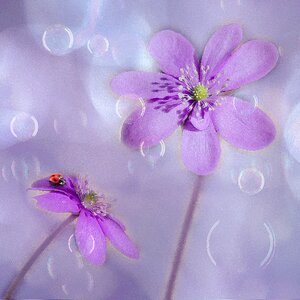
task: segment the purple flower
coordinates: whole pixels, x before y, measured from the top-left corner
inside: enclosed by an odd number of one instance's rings
[[[162,73],[154,73],[138,71],[125,72],[118,75],[111,81],[112,89],[118,94],[135,99],[142,98],[146,100],[145,108],[133,112],[125,122],[122,129],[122,139],[124,143],[133,148],[155,145],[175,131],[180,124],[183,128],[182,141],[182,158],[186,167],[193,172],[200,175],[206,175],[212,172],[217,165],[220,157],[220,142],[218,138],[218,133],[228,142],[239,148],[250,150],[259,150],[272,142],[276,133],[274,126],[271,120],[265,113],[246,102],[230,95],[232,91],[248,83],[262,78],[274,68],[278,59],[278,50],[271,42],[260,40],[251,40],[241,45],[242,35],[242,28],[237,24],[231,24],[222,27],[210,38],[205,48],[200,62],[192,45],[185,37],[171,30],[165,30],[157,33],[150,42],[149,51],[159,65]]]
[[[79,215],[75,231],[75,236],[76,242],[81,253],[91,264],[103,264],[105,260],[106,250],[106,238],[122,253],[128,257],[135,258],[139,258],[139,252],[135,245],[129,239],[125,232],[125,226],[112,216],[109,212],[109,205],[105,199],[105,196],[98,194],[89,188],[87,180],[81,178],[66,176],[60,183],[54,184],[50,182],[48,178],[41,179],[32,184],[31,190],[50,191],[47,193],[33,197],[37,200],[37,206],[43,209],[54,212],[63,213],[69,212],[75,215]]]

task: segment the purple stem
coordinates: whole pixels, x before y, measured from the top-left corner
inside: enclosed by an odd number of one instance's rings
[[[197,203],[201,185],[201,178],[200,176],[195,179],[192,195],[185,215],[185,216],[177,246],[175,254],[173,261],[172,268],[169,277],[165,296],[164,300],[172,300],[175,288],[177,278],[179,270],[182,260],[184,252],[185,246],[192,223],[195,210]]]
[[[9,300],[9,299],[13,299],[12,297],[13,295],[16,291],[19,285],[22,281],[24,277],[35,262],[38,258],[60,232],[69,224],[76,218],[79,217],[76,215],[71,215],[63,221],[43,242],[36,250],[25,264],[23,267],[17,275],[9,284],[2,297],[2,299]]]

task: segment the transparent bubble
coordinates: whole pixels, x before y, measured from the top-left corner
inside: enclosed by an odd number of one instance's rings
[[[61,266],[66,266],[66,262],[61,256],[57,256],[51,255],[47,261],[47,270],[50,277],[56,282],[61,284],[62,291],[73,299],[74,298],[78,299],[79,298],[85,298],[87,294],[93,290],[94,286],[94,279],[91,273],[85,269],[83,263],[81,268],[74,268],[74,264],[71,265],[73,266],[72,270],[68,267],[64,268]],[[69,261],[69,257],[65,260]],[[70,275],[68,272],[71,272],[71,277]],[[80,285],[77,284],[80,282]],[[76,255],[74,258],[76,259]]]
[[[19,113],[13,117],[10,123],[10,130],[13,136],[19,140],[20,141],[24,141],[28,140],[36,135],[38,131],[38,123],[35,117],[24,112],[20,113]]]
[[[3,180],[7,182],[9,181],[11,176],[11,172],[9,172],[9,169],[5,166],[3,166],[1,170],[1,174],[3,179],[5,179]]]
[[[165,144],[163,140],[161,140],[158,145],[152,146],[153,147],[144,146],[144,142],[141,143],[140,148],[140,152],[142,156],[143,157],[144,157],[151,166],[154,166],[165,154],[166,148]]]
[[[275,234],[271,225],[272,224],[266,223],[264,223],[264,226],[266,231],[268,235],[269,241],[269,248],[267,253],[265,257],[261,260],[260,265],[261,268],[263,268],[270,264],[275,254],[276,246],[276,239]]]
[[[7,161],[6,165],[2,167],[2,171],[1,169],[3,179],[6,181],[13,179],[19,182],[25,182],[30,178],[36,178],[40,173],[41,169],[40,164],[40,162],[38,158],[34,156],[30,156],[26,157],[13,159],[12,161]]]
[[[47,259],[45,266],[48,272],[49,276],[53,281],[53,285],[61,287],[61,291],[66,295],[68,299],[90,299],[91,297],[90,293],[94,290],[95,284],[95,280],[93,276],[90,272],[90,263],[86,261],[78,250],[74,234],[74,228],[71,226],[66,229],[66,233],[62,235],[63,241],[62,243],[57,243],[55,247],[52,250]],[[115,282],[113,272],[108,268],[97,268],[97,277],[102,279],[96,282],[100,291],[101,289],[101,296],[105,298],[110,294],[115,287]],[[93,244],[92,239],[88,243],[88,247],[92,249],[91,245]]]
[[[47,28],[43,35],[42,40],[43,45],[47,51],[49,51],[51,54],[59,56],[68,53],[73,46],[74,40],[73,34],[71,30],[67,27],[63,25],[59,24],[57,24]]]
[[[68,248],[71,253],[76,252],[78,252],[78,248],[76,243],[74,234],[71,234],[68,240]]]
[[[243,116],[247,116],[253,114],[258,107],[259,101],[258,97],[255,95],[253,95],[252,98],[246,100],[244,99],[241,101],[234,97],[233,104],[234,108],[239,115]],[[249,104],[248,106],[243,105],[245,102]]]
[[[279,56],[282,57],[284,53],[283,47],[279,45],[278,48]]]
[[[250,195],[254,195],[258,193],[263,189],[265,184],[265,180],[264,176],[261,171],[260,171],[255,168],[248,168],[241,171],[238,178],[238,184],[240,189],[244,192]]]
[[[109,49],[109,43],[106,37],[103,36],[99,34],[96,35],[95,35],[88,41],[87,46],[87,47],[90,53],[97,57],[100,57],[106,54]]]
[[[116,103],[116,113],[120,119],[124,120],[134,111],[138,109],[140,109],[140,112],[139,116],[141,117],[144,115],[146,107],[145,104],[144,100],[142,98],[136,99],[129,99],[123,96],[121,96]],[[127,120],[127,122],[130,122],[130,120]]]
[[[214,223],[214,224],[210,229],[207,236],[206,241],[206,248],[208,256],[213,265],[217,266],[217,263],[211,251],[211,238],[214,231],[219,224],[220,222],[220,220],[219,220]]]
[[[238,272],[244,272],[250,268],[263,268],[270,264],[275,254],[276,248],[276,237],[272,227],[267,221],[261,224],[255,224],[253,223],[246,228],[248,228],[247,232],[241,233],[241,229],[235,226],[231,227],[227,224],[218,220],[211,226],[211,227],[207,234],[206,243],[206,252],[212,264],[216,266],[220,265],[224,266],[226,264],[228,267],[233,269]],[[254,237],[258,240],[252,241],[247,238],[249,245],[244,247],[244,250],[240,245],[241,235],[249,235],[249,237]],[[247,254],[250,249],[250,254],[254,249],[257,255],[251,254],[251,257]],[[229,234],[231,237],[231,243],[227,243]],[[259,241],[259,246],[254,246],[258,243]],[[254,232],[256,234],[250,234]]]

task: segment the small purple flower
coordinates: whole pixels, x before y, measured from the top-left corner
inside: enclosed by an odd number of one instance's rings
[[[52,212],[64,213],[69,212],[75,215],[79,215],[75,231],[75,236],[76,242],[81,253],[90,263],[99,265],[104,263],[106,254],[106,238],[122,253],[127,256],[135,259],[139,257],[139,251],[125,233],[125,226],[112,216],[109,211],[110,206],[107,202],[104,195],[98,194],[89,188],[87,180],[80,178],[70,176],[66,176],[61,184],[54,184],[50,182],[48,178],[41,179],[33,183],[30,190],[50,191],[47,193],[33,197],[37,200],[37,206]]]
[[[112,81],[112,89],[118,94],[135,99],[142,98],[146,100],[146,108],[133,112],[125,122],[122,129],[122,139],[124,143],[133,148],[155,145],[175,131],[178,126],[183,125],[182,157],[185,166],[193,172],[199,175],[206,175],[212,172],[216,167],[220,157],[220,142],[218,138],[218,133],[228,142],[239,148],[250,150],[257,150],[263,148],[271,143],[275,137],[276,131],[270,118],[258,108],[251,107],[251,104],[230,95],[232,91],[246,84],[262,78],[274,68],[278,59],[278,50],[271,42],[260,40],[251,40],[241,45],[242,35],[242,28],[237,24],[231,24],[222,27],[210,38],[205,48],[200,62],[192,45],[185,37],[171,30],[165,30],[157,33],[150,42],[149,51],[159,65],[162,73],[156,73],[137,71],[124,72],[116,76]]]

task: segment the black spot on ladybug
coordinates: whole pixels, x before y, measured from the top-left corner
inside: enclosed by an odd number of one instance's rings
[[[55,173],[51,175],[50,174],[49,181],[52,185],[58,185],[62,186],[65,185],[65,180],[62,175],[63,174],[57,173]]]

